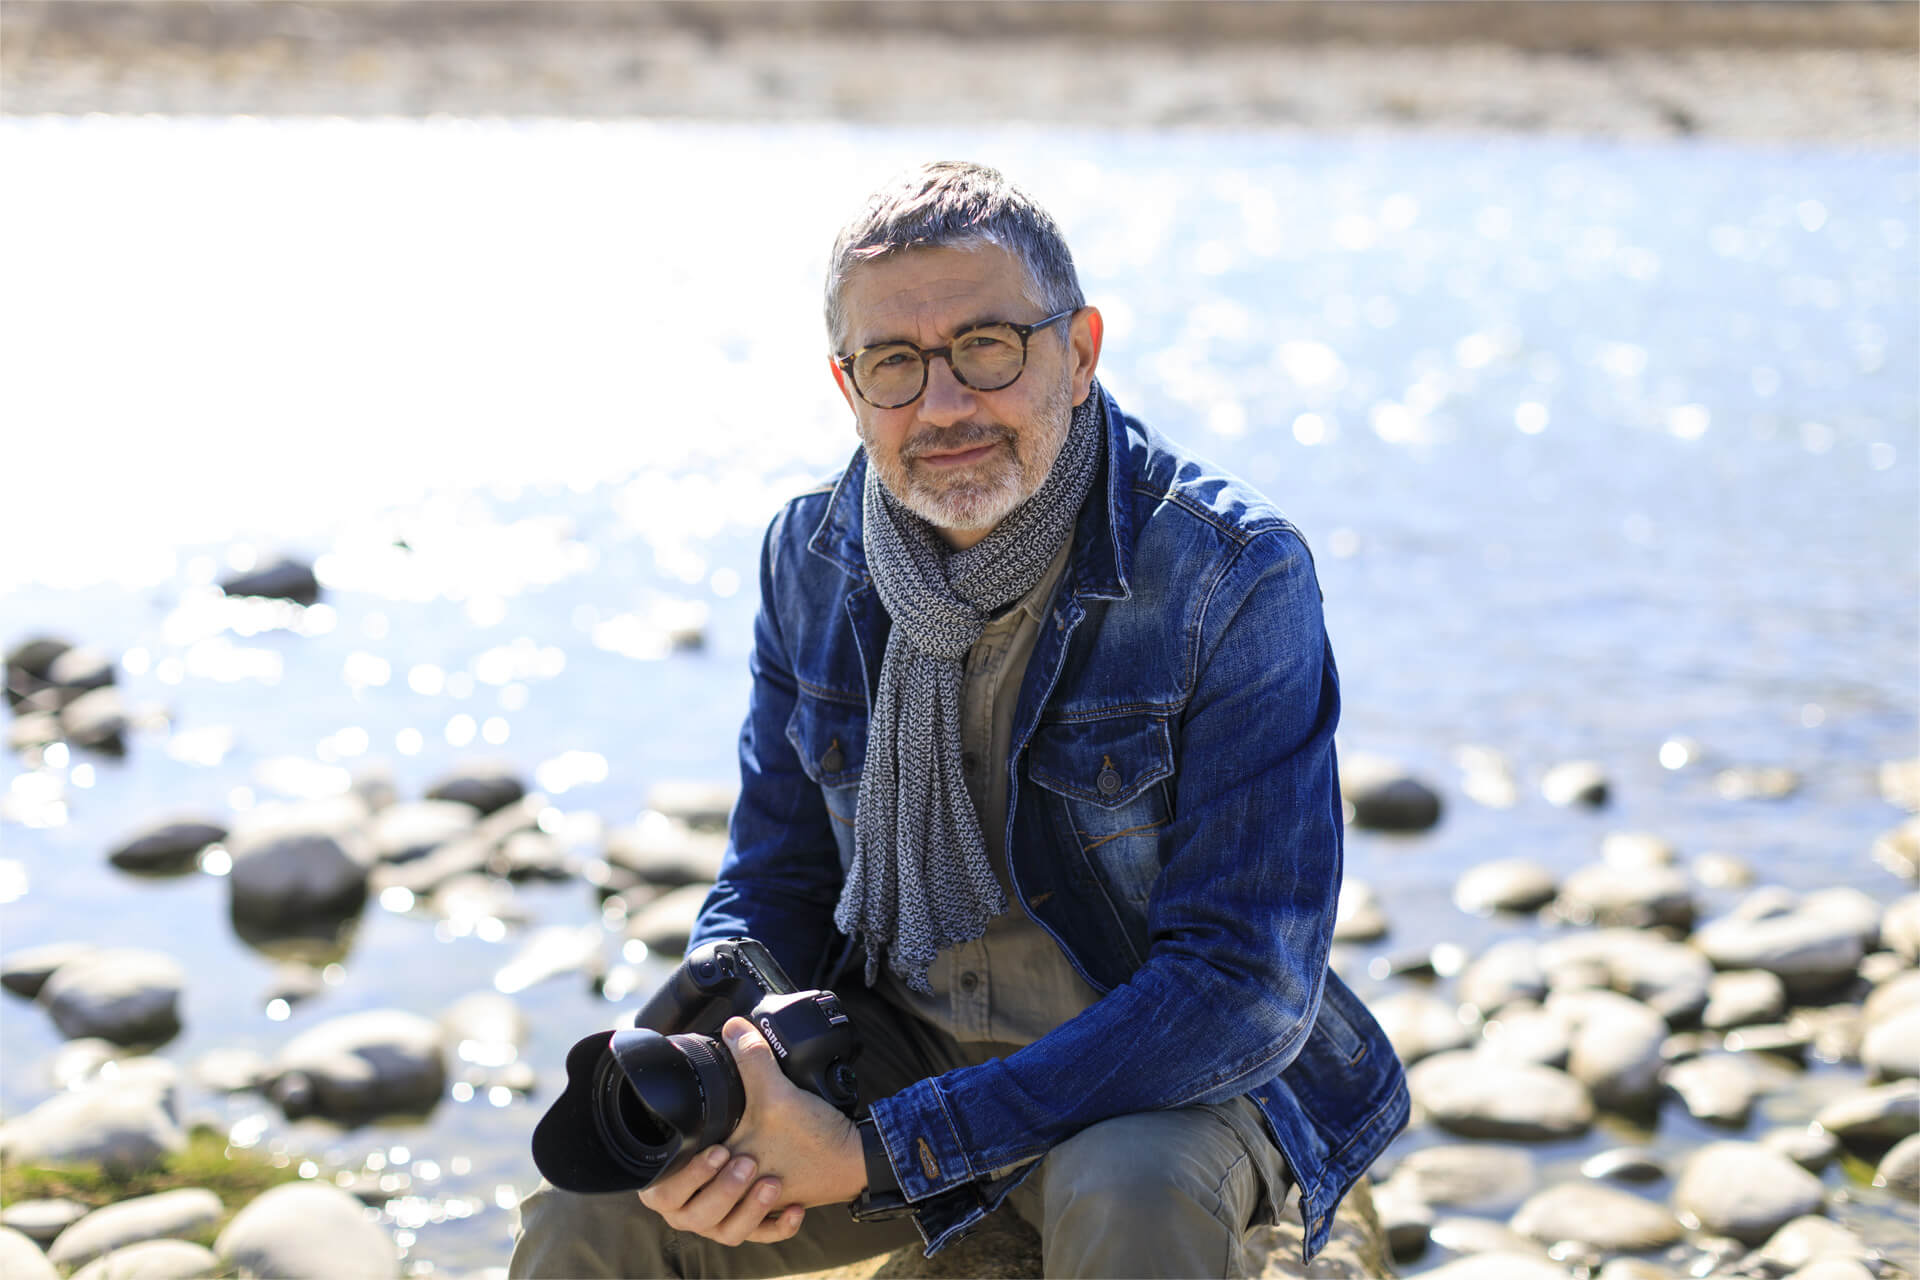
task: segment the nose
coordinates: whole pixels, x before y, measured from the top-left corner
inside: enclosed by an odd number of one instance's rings
[[[918,416],[930,425],[947,426],[970,417],[974,411],[973,392],[955,377],[947,358],[935,355],[928,361],[927,384],[918,405]]]

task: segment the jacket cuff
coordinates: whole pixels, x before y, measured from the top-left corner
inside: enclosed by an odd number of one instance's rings
[[[935,1078],[922,1080],[894,1095],[871,1103],[870,1114],[899,1180],[901,1191],[910,1202],[918,1202],[973,1182],[980,1173],[970,1168],[958,1133]]]

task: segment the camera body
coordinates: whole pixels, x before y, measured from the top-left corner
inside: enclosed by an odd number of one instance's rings
[[[689,953],[671,977],[634,1016],[631,1027],[596,1033],[579,1041],[567,1055],[568,1085],[534,1130],[533,1153],[541,1173],[558,1188],[585,1193],[642,1189],[683,1166],[693,1155],[729,1136],[743,1115],[746,1094],[736,1065],[717,1033],[729,1017],[745,1016],[762,1032],[785,1076],[851,1117],[858,1103],[858,1082],[851,1065],[860,1048],[855,1028],[833,992],[796,989],[763,945],[746,937],[706,943]]]

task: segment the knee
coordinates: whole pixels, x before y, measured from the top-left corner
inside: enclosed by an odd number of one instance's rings
[[[520,1220],[508,1269],[509,1277],[616,1277],[630,1274],[675,1275],[667,1254],[665,1224],[630,1195],[580,1195],[560,1190],[544,1182],[520,1203]]]

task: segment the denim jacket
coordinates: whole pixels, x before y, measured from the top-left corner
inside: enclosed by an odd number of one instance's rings
[[[1106,464],[1076,523],[1074,546],[1020,689],[1011,748],[1006,842],[1016,897],[1102,999],[1010,1057],[926,1079],[872,1105],[870,1111],[933,1252],[987,1214],[1052,1145],[1110,1116],[1252,1096],[1298,1183],[1308,1259],[1326,1243],[1335,1206],[1405,1123],[1409,1107],[1402,1069],[1382,1031],[1327,964],[1342,863],[1342,817],[1334,750],[1339,691],[1310,554],[1296,529],[1261,495],[1126,416],[1095,386],[1105,406]],[[749,713],[739,742],[742,785],[725,862],[689,944],[740,933],[759,938],[796,979],[861,981],[832,917],[852,851],[853,814],[889,621],[867,571],[862,548],[862,455],[835,482],[791,501],[772,522],[764,543]]]

